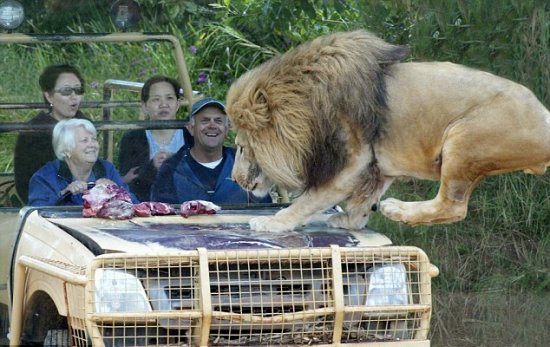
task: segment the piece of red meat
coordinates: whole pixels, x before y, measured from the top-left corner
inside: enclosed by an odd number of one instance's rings
[[[155,215],[172,215],[176,213],[174,208],[169,204],[161,202],[151,202],[152,206],[152,214]]]
[[[129,192],[115,185],[97,185],[83,194],[83,211],[82,213],[84,217],[97,217],[111,219],[128,219],[134,216],[145,217],[160,215],[169,215],[177,213],[170,204],[159,202],[144,202],[136,204],[132,204]],[[180,214],[184,217],[201,214],[213,214],[220,210],[220,207],[210,202],[202,200],[193,200],[182,203],[180,207]]]
[[[134,210],[134,214],[139,217],[148,217],[152,215],[151,207],[149,202],[141,202],[141,203],[133,205]]]
[[[115,185],[109,185],[110,189],[114,190],[115,195],[114,199],[119,200],[125,201],[131,203],[132,203],[131,197],[129,192],[123,188],[119,187]]]
[[[134,211],[136,216],[143,217],[147,217],[153,215],[170,215],[175,214],[174,208],[169,204],[161,202],[142,202],[134,205]]]
[[[114,185],[97,185],[83,193],[83,209],[82,213],[84,217],[97,217],[113,219],[127,219],[132,217],[134,212],[133,205],[129,193],[124,189],[113,184]]]
[[[97,217],[109,219],[117,219],[119,220],[132,218],[134,215],[134,208],[132,203],[124,200],[113,199],[105,203],[103,207],[97,212]]]
[[[186,218],[191,215],[208,214],[214,214],[221,209],[220,207],[211,202],[202,200],[193,200],[187,201],[182,203],[180,207],[180,215]]]
[[[83,193],[83,216],[88,217],[92,217],[96,216],[99,211],[105,204],[107,202],[113,198],[116,194],[114,190],[105,185],[97,185]]]

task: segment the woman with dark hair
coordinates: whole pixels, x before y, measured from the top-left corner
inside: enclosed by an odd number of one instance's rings
[[[183,147],[190,147],[193,143],[193,139],[186,128],[182,129],[167,129],[133,130],[124,134],[119,146],[119,167],[121,174],[133,193],[142,201],[150,201],[150,189],[158,170],[164,161]],[[180,105],[180,99],[183,93],[180,84],[172,78],[164,76],[154,76],[146,81],[141,91],[141,105],[143,113],[151,120],[174,120]]]
[[[81,99],[84,92],[84,81],[78,69],[70,65],[63,64],[59,65],[51,65],[45,68],[38,79],[44,100],[49,107],[48,111],[42,111],[28,122],[32,124],[55,124],[60,120],[74,118],[86,118],[79,110]],[[39,132],[25,132],[18,135],[15,149],[14,162],[15,185],[18,195],[23,202],[27,203],[29,181],[32,175],[48,161],[55,159],[55,155],[52,145],[52,129]]]

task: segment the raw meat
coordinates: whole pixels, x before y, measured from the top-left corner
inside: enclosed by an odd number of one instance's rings
[[[104,206],[97,212],[97,217],[109,219],[129,219],[133,217],[134,213],[133,203],[127,201],[114,199],[106,202]]]
[[[129,194],[126,190],[115,185],[97,185],[83,193],[83,209],[82,213],[84,217],[97,217],[113,219],[130,219],[133,215],[133,205]]]
[[[175,210],[170,204],[159,202],[142,202],[133,206],[135,215],[139,217],[147,217],[153,215],[171,215],[175,214]]]
[[[143,203],[136,204],[135,203],[133,207],[134,211],[134,214],[139,217],[148,217],[152,215],[152,212],[150,206],[148,202],[141,202]]]
[[[142,217],[146,217],[160,215],[169,215],[176,214],[175,209],[169,204],[161,202],[144,202],[133,205],[129,194],[126,190],[115,185],[98,185],[86,191],[83,195],[83,209],[82,213],[84,217],[96,217],[110,219],[129,219],[135,216]],[[214,214],[222,208],[211,202],[202,200],[192,200],[184,202],[180,206],[180,215],[186,218],[191,215],[208,214]]]
[[[191,215],[208,214],[214,214],[221,209],[220,207],[211,202],[202,200],[193,200],[187,201],[182,203],[180,207],[180,215],[186,218]]]

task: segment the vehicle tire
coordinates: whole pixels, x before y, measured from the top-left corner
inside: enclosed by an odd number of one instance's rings
[[[54,303],[47,294],[41,292],[33,295],[30,307],[25,312],[22,340],[23,345],[28,346],[70,346],[66,317],[60,316]]]

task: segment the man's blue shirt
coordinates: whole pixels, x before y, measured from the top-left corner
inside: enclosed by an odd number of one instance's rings
[[[272,201],[269,195],[263,198],[258,198],[247,192],[231,179],[231,172],[234,164],[235,152],[235,148],[223,147],[223,158],[221,171],[216,181],[214,190],[210,190],[202,183],[208,180],[204,177],[199,177],[197,172],[191,169],[190,161],[193,160],[189,149],[183,148],[164,162],[159,171],[151,190],[152,193],[151,200],[156,201],[174,204],[180,204],[186,201],[195,200],[204,200],[219,204],[254,203],[271,203]]]

